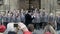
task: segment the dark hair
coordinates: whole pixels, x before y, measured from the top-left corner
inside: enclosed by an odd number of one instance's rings
[[[8,12],[9,14],[9,11]]]
[[[29,9],[28,13],[32,12],[30,11]]]
[[[34,31],[34,25],[33,24],[29,24],[28,26],[28,30],[32,32]]]

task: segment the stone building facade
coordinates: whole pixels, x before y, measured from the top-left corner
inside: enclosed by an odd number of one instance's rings
[[[39,0],[31,0],[31,2],[28,0],[19,0],[19,9],[29,9],[29,1],[31,4],[30,5],[34,7],[34,8],[38,8],[39,10],[39,4],[41,7]]]
[[[1,7],[2,7],[1,10],[2,9],[4,8],[2,6],[5,6],[4,7],[7,11],[8,10],[11,9],[9,10],[18,9],[28,9],[29,7],[29,0],[3,0],[4,2],[4,4],[1,6],[0,6]],[[39,6],[41,6],[39,1],[41,0],[31,0],[30,4],[31,2],[31,6],[35,7],[33,8],[38,8],[39,10]]]
[[[23,9],[28,9],[29,7],[29,0],[3,0],[3,4],[0,6],[0,10],[9,10],[20,9],[18,10]],[[60,2],[59,0],[31,0],[31,6],[35,7],[33,8],[39,8],[37,9],[41,8],[41,9],[45,8],[46,10],[50,10],[51,7],[51,10],[59,9],[60,11],[60,6],[58,2]]]

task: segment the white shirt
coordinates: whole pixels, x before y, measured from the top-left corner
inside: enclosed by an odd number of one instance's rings
[[[14,24],[15,23],[8,23],[7,26],[8,31],[15,31]]]

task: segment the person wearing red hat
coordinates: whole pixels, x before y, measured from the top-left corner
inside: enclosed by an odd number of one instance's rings
[[[0,34],[4,34],[3,33],[6,29],[7,28],[3,25],[0,25]]]

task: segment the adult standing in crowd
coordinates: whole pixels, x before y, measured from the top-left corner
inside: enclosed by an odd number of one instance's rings
[[[57,20],[57,30],[59,30],[60,28],[60,15],[58,15],[57,18],[56,22]]]
[[[26,26],[29,24],[31,24],[33,19],[35,18],[31,16],[31,12],[29,10],[28,12],[25,16],[25,22]]]
[[[46,11],[44,7],[43,9],[38,10],[40,11],[40,24],[41,28],[45,28],[44,27],[46,24],[48,20],[47,16],[48,17],[46,14]]]
[[[49,13],[51,14],[47,17],[49,17],[49,21],[54,22],[55,22],[55,18],[53,13]]]
[[[3,16],[2,22],[6,27],[7,29],[8,19],[6,14],[1,15]]]
[[[13,14],[10,10],[7,16],[8,20],[8,22],[13,22]]]
[[[0,34],[4,34],[2,33],[5,32],[6,28],[3,24],[0,23]]]
[[[33,13],[34,18],[32,22],[33,22],[36,29],[39,29],[41,27],[39,26],[40,20],[40,14],[37,9],[36,11],[35,9],[34,15]]]
[[[21,15],[20,13],[21,22],[25,23],[25,20],[24,11],[25,10],[21,9]]]
[[[47,23],[47,24],[44,29],[44,33],[42,34],[56,34],[56,32],[51,24],[52,23]]]

